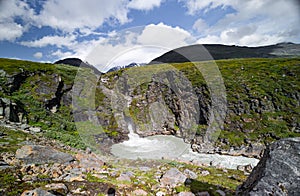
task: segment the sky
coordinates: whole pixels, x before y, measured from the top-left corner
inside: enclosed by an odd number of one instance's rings
[[[94,65],[102,71],[114,66],[122,66],[133,62],[140,63],[146,63],[169,50],[183,46],[194,44],[221,44],[247,46],[260,46],[286,42],[300,43],[300,3],[296,0],[0,0],[0,57],[21,59],[44,62],[52,62],[69,57],[77,57]]]

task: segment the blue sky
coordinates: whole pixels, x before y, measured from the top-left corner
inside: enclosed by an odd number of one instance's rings
[[[71,57],[78,57],[95,65],[105,67],[133,62],[143,63],[171,49],[191,44],[199,44],[216,43],[233,45],[252,46],[275,44],[281,42],[288,42],[300,43],[300,7],[296,0],[198,0],[71,0],[0,0],[0,57],[15,58],[37,61],[52,62],[62,58]]]

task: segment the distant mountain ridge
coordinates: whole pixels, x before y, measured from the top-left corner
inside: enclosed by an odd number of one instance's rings
[[[200,44],[181,47],[167,52],[160,56],[154,59],[148,64],[142,63],[137,63],[133,62],[127,65],[111,67],[107,72],[111,72],[126,68],[135,67],[154,64],[167,63],[174,63],[191,62],[211,60],[229,59],[242,58],[265,58],[288,57],[293,57],[300,56],[300,44],[296,44],[289,42],[285,42],[274,45],[256,47],[238,46],[233,45],[211,44]],[[97,74],[103,74],[96,67],[92,65],[87,62],[83,62],[80,58],[67,58],[66,59],[58,60],[53,64],[64,64],[73,66],[78,67],[84,67],[91,68]],[[209,53],[211,55],[206,55]]]
[[[77,67],[84,67],[89,68],[93,70],[95,74],[99,74],[99,75],[103,73],[101,72],[96,68],[92,65],[86,62],[83,62],[81,59],[77,58],[67,58],[65,59],[59,60],[54,63],[55,64],[62,64],[69,65]]]
[[[117,66],[112,68],[107,71],[108,72],[116,71],[124,68],[136,67],[141,66],[146,64],[141,63],[143,64],[136,63],[134,62],[127,65],[123,66]]]
[[[227,45],[215,44],[206,44],[200,45],[200,44],[182,47],[172,50],[152,60],[149,64],[169,63],[173,63],[190,62],[212,60],[226,59],[245,58],[264,58],[287,57],[291,57],[300,56],[300,44],[296,44],[288,42],[285,42],[274,45],[255,47],[237,46],[233,45],[231,46]],[[206,55],[208,51],[210,55]]]

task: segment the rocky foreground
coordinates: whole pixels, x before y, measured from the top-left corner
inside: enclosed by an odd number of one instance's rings
[[[236,170],[232,170],[205,165],[194,165],[189,163],[167,160],[156,161],[134,160],[119,160],[97,155],[88,149],[84,151],[72,148],[56,141],[43,138],[41,129],[37,127],[28,127],[22,130],[20,124],[6,122],[2,122],[0,133],[0,195],[7,195],[100,195],[179,195],[183,196],[196,195],[267,195],[299,195],[299,172],[300,158],[299,154],[300,138],[284,139],[274,143],[268,148],[260,162],[250,175],[252,168],[240,167]]]

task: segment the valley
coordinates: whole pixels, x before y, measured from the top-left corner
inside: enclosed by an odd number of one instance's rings
[[[63,64],[49,64],[9,59],[0,59],[0,128],[1,163],[0,168],[1,194],[8,195],[34,194],[41,195],[109,195],[109,190],[117,195],[195,195],[199,194],[214,195],[234,195],[236,189],[244,183],[254,167],[265,168],[259,160],[268,160],[264,153],[270,144],[283,138],[300,138],[299,101],[300,103],[299,57],[277,58],[245,58],[220,60],[155,64],[120,69],[106,73],[99,73],[87,66],[82,67]],[[217,66],[220,75],[202,75],[206,73],[215,73],[211,66]],[[242,186],[241,191],[247,191]]]

